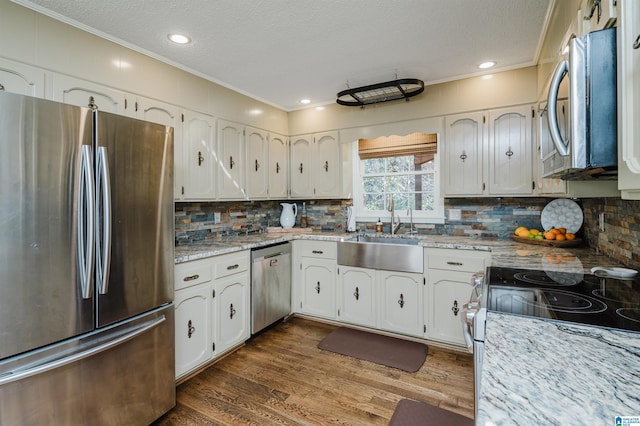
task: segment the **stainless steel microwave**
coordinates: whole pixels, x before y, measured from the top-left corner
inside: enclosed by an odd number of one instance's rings
[[[558,64],[551,78],[547,102],[547,116],[550,136],[553,142],[552,154],[547,157],[555,157],[555,167],[550,167],[545,170],[543,157],[543,177],[561,178],[566,180],[617,179],[617,133],[616,28],[610,28],[571,39],[569,49],[569,57]],[[568,83],[568,95],[565,103],[559,95],[561,85]],[[563,125],[558,119],[564,115],[558,108],[568,108],[566,129],[562,129]]]

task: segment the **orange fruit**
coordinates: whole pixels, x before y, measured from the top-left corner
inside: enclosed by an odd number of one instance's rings
[[[568,233],[568,231],[565,235],[566,240],[575,240],[576,237],[575,234],[571,233]]]
[[[557,232],[559,232],[561,234],[566,234],[566,228],[562,228],[562,227],[560,228],[556,228]]]
[[[547,240],[554,240],[556,236],[557,235],[553,232],[549,231],[544,233],[544,238]]]
[[[555,235],[555,239],[559,241],[566,240],[566,238],[564,234],[558,233]]]

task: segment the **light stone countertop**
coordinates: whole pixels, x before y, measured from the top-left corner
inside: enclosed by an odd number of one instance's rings
[[[617,330],[489,312],[487,318],[483,367],[481,374],[481,391],[476,422],[478,426],[501,425],[573,425],[580,426],[615,425],[615,416],[640,416],[640,333]]]

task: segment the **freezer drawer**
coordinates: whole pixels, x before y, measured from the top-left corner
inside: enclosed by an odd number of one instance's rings
[[[175,406],[174,347],[174,308],[172,303],[124,323],[39,351],[21,359],[8,359],[0,363],[0,425],[147,425]],[[30,375],[30,371],[43,370],[38,374]],[[75,357],[80,358],[73,362],[64,364]],[[99,351],[105,345],[108,349]]]

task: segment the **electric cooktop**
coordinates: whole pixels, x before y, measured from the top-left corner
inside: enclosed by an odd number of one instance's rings
[[[487,287],[487,310],[564,321],[640,332],[640,278],[626,279],[607,277],[571,272],[558,272],[497,267],[488,267],[484,282]]]

